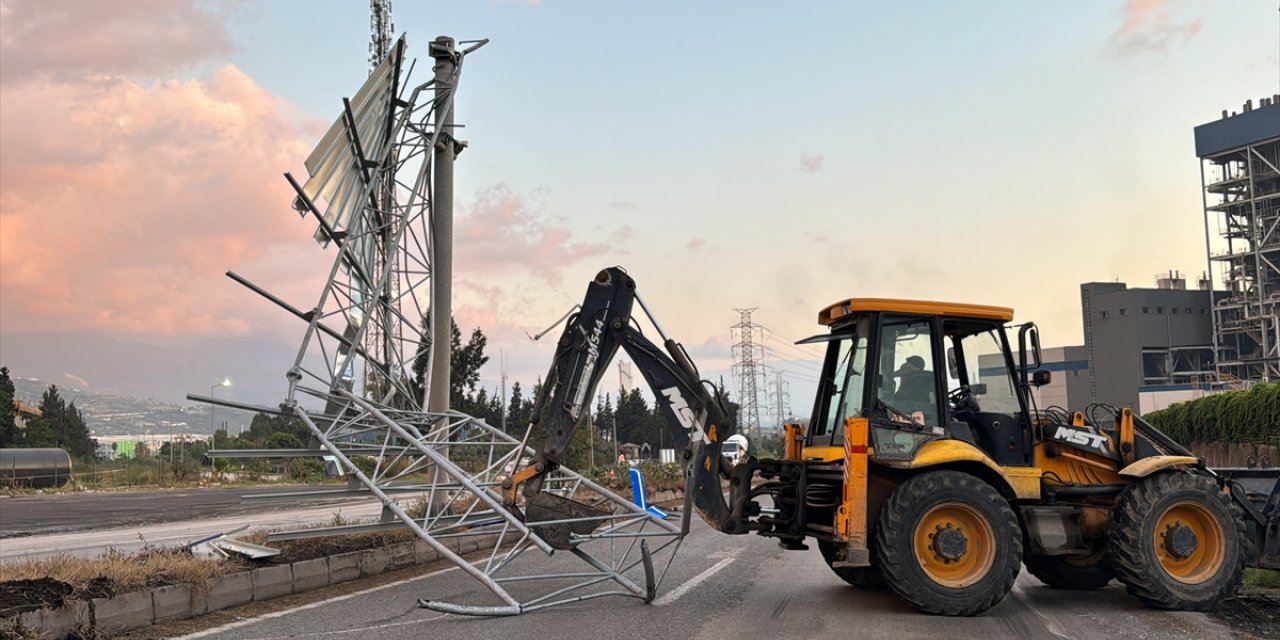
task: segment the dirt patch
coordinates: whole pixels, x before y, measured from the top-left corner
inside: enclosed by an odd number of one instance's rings
[[[29,611],[45,608],[59,608],[68,600],[108,597],[115,595],[115,590],[108,579],[100,578],[92,580],[78,587],[62,581],[47,577],[43,578],[16,580],[0,583],[0,618],[11,617]]]
[[[1225,602],[1219,607],[1209,612],[1209,615],[1226,623],[1235,629],[1251,634],[1260,638],[1280,640],[1280,590],[1272,593],[1252,593],[1246,592]]]
[[[374,533],[301,539],[277,542],[267,544],[281,550],[280,554],[272,559],[275,564],[285,564],[356,551],[380,548],[407,541],[417,539],[414,535],[406,530],[387,533]]]

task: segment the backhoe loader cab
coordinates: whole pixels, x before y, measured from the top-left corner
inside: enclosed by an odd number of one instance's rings
[[[1026,467],[1034,462],[1031,426],[1026,419],[1030,369],[1039,365],[1039,348],[1034,326],[1006,327],[1014,315],[1009,308],[879,299],[852,299],[830,306],[819,315],[820,323],[830,326],[832,332],[803,341],[828,343],[819,392],[806,443],[806,456],[842,456],[844,426],[849,418],[866,418],[883,413],[895,427],[871,429],[875,460],[909,460],[920,446],[937,439],[955,439],[976,447],[997,465]],[[1015,360],[1014,344],[1020,340],[1022,344]]]

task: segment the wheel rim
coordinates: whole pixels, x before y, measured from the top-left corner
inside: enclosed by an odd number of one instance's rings
[[[1173,579],[1186,584],[1198,584],[1209,580],[1223,564],[1225,556],[1225,536],[1219,520],[1203,504],[1188,501],[1177,503],[1168,508],[1157,520],[1153,538],[1157,556],[1162,567]]]
[[[994,533],[986,517],[970,506],[962,503],[948,502],[933,507],[920,519],[914,534],[915,555],[923,571],[935,583],[950,588],[963,588],[978,582],[989,572],[996,554]]]

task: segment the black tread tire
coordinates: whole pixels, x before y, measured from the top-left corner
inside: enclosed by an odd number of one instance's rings
[[[1112,510],[1112,518],[1108,533],[1108,551],[1117,577],[1130,593],[1148,606],[1165,609],[1186,610],[1206,610],[1232,596],[1241,582],[1248,546],[1242,510],[1207,477],[1181,471],[1166,471],[1135,481],[1120,494]],[[1200,584],[1192,585],[1176,581],[1160,564],[1153,540],[1158,518],[1174,503],[1195,500],[1205,507],[1218,519],[1224,538],[1224,559],[1216,574]]]
[[[1105,587],[1116,575],[1105,553],[1086,559],[1069,556],[1056,556],[1028,553],[1022,558],[1028,572],[1050,588],[1077,590],[1095,590]],[[1093,560],[1087,564],[1081,560]]]
[[[873,560],[891,589],[918,609],[927,613],[951,616],[972,616],[987,610],[1007,595],[1021,569],[1022,534],[1018,519],[1008,502],[995,488],[976,476],[958,471],[932,471],[911,478],[895,489],[879,510],[876,529]],[[917,523],[931,508],[942,503],[962,503],[971,507],[985,517],[993,532],[996,549],[990,570],[977,583],[961,588],[952,588],[936,583],[921,568],[914,551],[914,534]]]
[[[835,543],[819,539],[818,544],[819,550],[824,560],[833,573],[847,583],[856,587],[870,589],[882,589],[885,585],[884,580],[879,571],[876,567],[837,567],[833,566],[836,559],[837,547]]]

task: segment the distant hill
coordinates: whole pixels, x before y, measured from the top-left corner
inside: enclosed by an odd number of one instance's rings
[[[59,331],[6,334],[0,335],[0,364],[9,368],[12,376],[37,379],[63,387],[73,387],[96,393],[145,399],[160,403],[187,404],[186,393],[209,395],[211,385],[225,378],[233,380],[231,389],[217,389],[218,396],[252,404],[276,406],[284,399],[288,387],[284,375],[296,356],[296,345],[250,337],[200,342],[185,346],[160,346],[139,341],[127,341],[92,332]]]
[[[259,338],[232,338],[173,347],[123,340],[92,332],[61,331],[0,334],[0,364],[10,369],[19,398],[34,405],[50,384],[56,384],[67,401],[74,399],[85,414],[89,428],[99,435],[141,433],[147,429],[209,433],[210,407],[186,400],[186,394],[209,395],[211,386],[227,377],[233,382],[230,388],[216,388],[215,396],[260,406],[276,406],[286,398],[287,384],[284,375],[296,356],[296,346]],[[253,414],[218,407],[213,414],[219,426],[225,420],[232,431],[248,424]],[[190,428],[174,427],[185,422]]]
[[[167,403],[91,391],[68,384],[22,377],[13,377],[17,399],[36,407],[50,384],[56,384],[63,399],[76,405],[85,416],[86,424],[93,436],[183,433],[210,434],[213,428],[226,427],[231,434],[249,426],[253,413],[220,407],[215,408],[211,414],[210,406],[188,402]]]

